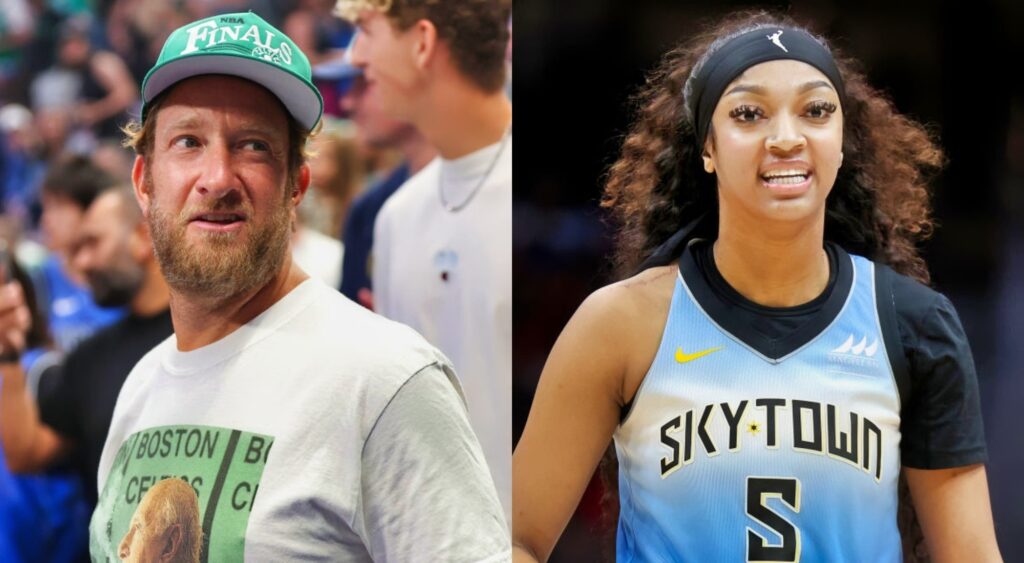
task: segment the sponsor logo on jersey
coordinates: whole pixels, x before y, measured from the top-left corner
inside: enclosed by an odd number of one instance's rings
[[[690,409],[666,421],[660,428],[660,444],[669,451],[660,459],[660,474],[663,479],[698,459],[698,449],[703,449],[707,458],[713,458],[724,451],[739,452],[745,439],[748,443],[764,439],[768,451],[786,447],[794,451],[825,456],[848,465],[880,482],[883,474],[883,431],[877,423],[853,411],[845,411],[836,405],[806,400],[778,398],[758,398],[734,402],[711,403],[702,408]],[[728,430],[721,424],[714,425],[713,420],[720,414]]]
[[[722,346],[714,347],[688,354],[684,352],[682,347],[678,347],[675,353],[675,359],[678,363],[683,364],[708,355],[723,349],[724,349],[723,345]]]
[[[855,334],[850,334],[845,341],[828,353],[828,359],[833,362],[849,366],[869,368],[874,368],[880,365],[879,360],[876,356],[880,346],[880,339],[875,335],[860,335],[859,340]]]

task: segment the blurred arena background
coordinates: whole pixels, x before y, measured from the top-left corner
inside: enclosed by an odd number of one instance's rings
[[[708,18],[736,9],[763,8],[787,11],[832,39],[833,43],[862,62],[872,84],[888,93],[900,111],[929,125],[937,133],[950,163],[933,187],[937,232],[923,247],[937,288],[946,293],[957,307],[971,343],[979,375],[989,450],[988,472],[997,534],[1005,561],[1024,561],[1024,489],[1019,476],[1024,470],[1024,442],[1018,433],[1019,405],[1024,398],[1024,104],[1024,79],[1015,64],[1024,54],[1024,5],[1010,0],[979,0],[966,7],[956,3],[853,1],[775,3],[587,0],[522,0],[515,5],[517,51],[514,58],[519,114],[514,220],[514,440],[520,435],[546,355],[564,324],[587,293],[611,281],[608,259],[611,231],[597,205],[605,169],[616,158],[619,139],[628,126],[627,100],[664,52]],[[595,479],[550,561],[594,561],[604,559],[614,531],[601,529],[600,482]]]

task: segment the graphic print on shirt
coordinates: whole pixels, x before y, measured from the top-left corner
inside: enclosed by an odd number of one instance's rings
[[[190,546],[198,543],[197,556],[180,559],[203,562],[242,561],[246,529],[274,437],[232,429],[206,426],[176,425],[150,428],[134,433],[125,440],[119,449],[102,492],[91,522],[90,550],[93,561],[102,562],[148,560],[147,555],[153,541],[164,540],[163,545],[188,553]]]

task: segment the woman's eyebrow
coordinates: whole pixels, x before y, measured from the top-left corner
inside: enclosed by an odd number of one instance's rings
[[[800,87],[799,92],[802,93],[818,88],[824,87],[830,89],[834,91],[834,87],[827,81],[821,80],[814,80],[806,83]]]
[[[752,85],[738,84],[729,90],[725,95],[730,95],[736,93],[744,92],[748,92],[753,93],[759,95],[764,95],[766,90],[762,87],[757,85]]]
[[[726,96],[736,93],[747,92],[759,95],[765,95],[766,91],[764,87],[758,85],[746,84],[738,84],[725,93]],[[817,88],[824,87],[834,90],[833,86],[828,81],[820,80],[816,80],[805,83],[799,88],[798,92],[803,93]]]

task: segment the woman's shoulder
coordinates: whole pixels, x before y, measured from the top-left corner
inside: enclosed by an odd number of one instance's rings
[[[642,322],[661,310],[667,314],[677,277],[677,268],[673,265],[650,268],[625,279],[607,285],[590,294],[579,308],[579,313],[596,320],[626,323],[637,321]]]
[[[571,342],[586,342],[585,348],[600,358],[600,364],[616,374],[614,386],[620,395],[621,405],[629,401],[655,357],[668,314],[677,277],[676,266],[654,267],[627,279],[613,283],[595,291],[580,306],[566,331],[572,333]]]

